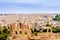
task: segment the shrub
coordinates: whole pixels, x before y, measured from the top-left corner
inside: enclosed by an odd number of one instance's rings
[[[0,40],[6,40],[10,32],[7,27],[4,26],[2,30],[0,30]]]

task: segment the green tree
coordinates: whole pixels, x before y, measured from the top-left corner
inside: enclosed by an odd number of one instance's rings
[[[54,28],[53,26],[52,29],[53,33],[60,33],[60,27]]]
[[[60,15],[57,14],[55,17],[55,18],[52,19],[55,21],[60,21]]]
[[[6,40],[10,32],[8,28],[7,28],[5,25],[1,31],[0,29],[0,40]]]
[[[52,27],[52,31],[53,33],[57,33],[57,28]]]

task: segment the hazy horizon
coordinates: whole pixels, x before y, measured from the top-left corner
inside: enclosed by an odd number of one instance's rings
[[[0,0],[0,14],[3,13],[1,14],[10,13],[15,13],[22,14],[20,13],[24,14],[22,13],[26,14],[27,12],[27,14],[31,13],[35,14],[36,13],[57,13],[55,14],[59,13],[60,15],[60,0]]]

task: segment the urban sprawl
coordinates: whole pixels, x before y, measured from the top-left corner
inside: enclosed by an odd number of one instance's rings
[[[60,40],[60,15],[58,14],[0,14],[0,33],[1,37],[0,35],[0,40]]]

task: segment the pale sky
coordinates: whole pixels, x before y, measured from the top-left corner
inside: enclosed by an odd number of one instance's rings
[[[60,0],[0,0],[0,13],[60,13]]]

